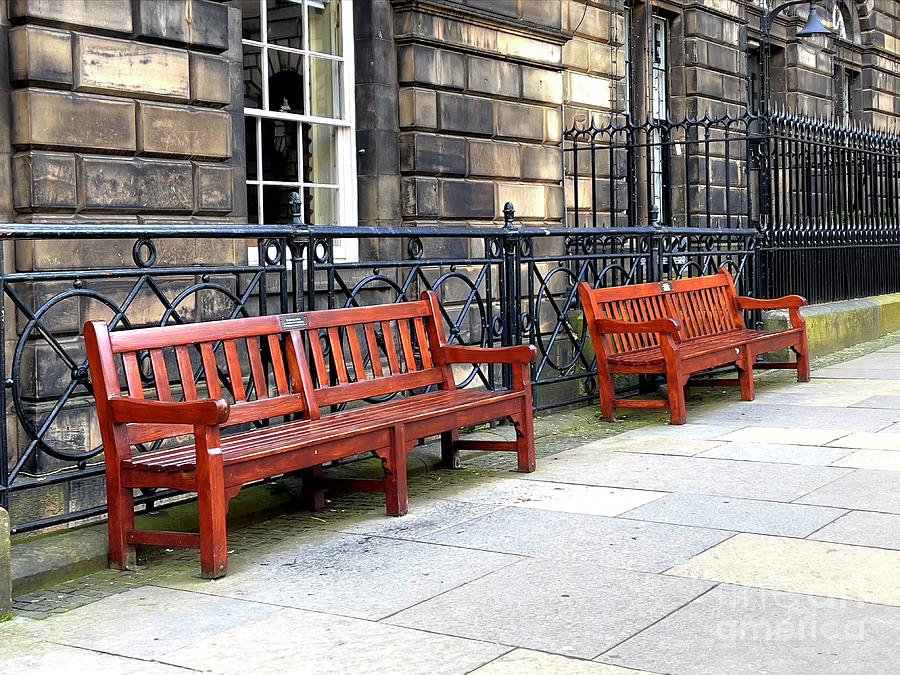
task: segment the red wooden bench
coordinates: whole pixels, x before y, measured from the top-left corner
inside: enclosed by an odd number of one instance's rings
[[[517,452],[519,472],[535,470],[530,367],[536,353],[533,347],[482,348],[446,345],[439,304],[431,292],[414,302],[111,332],[103,322],[89,322],[84,331],[105,454],[108,497],[110,565],[123,568],[135,562],[135,544],[200,548],[202,576],[216,578],[227,572],[226,514],[228,502],[247,483],[305,469],[304,487],[312,506],[322,506],[321,490],[328,486],[318,469],[327,462],[367,452],[376,454],[384,465],[385,480],[352,482],[351,488],[385,491],[388,515],[407,513],[406,455],[418,439],[441,433],[444,461],[456,465],[461,447]],[[146,531],[135,529],[133,491],[138,488],[168,488],[198,494],[199,533]],[[514,390],[492,391],[455,388],[452,366],[457,363],[512,364]],[[459,427],[510,418],[516,429],[516,441],[469,442],[457,440]],[[170,446],[134,452],[158,441],[169,441]]]
[[[754,369],[796,369],[798,381],[809,381],[810,373],[806,327],[798,308],[806,305],[805,299],[795,295],[769,300],[738,296],[730,273],[722,267],[718,274],[695,278],[593,290],[586,282],[580,283],[578,290],[597,359],[601,411],[605,420],[612,421],[617,408],[668,408],[672,425],[686,422],[685,390],[687,386],[729,385],[740,386],[743,401],[755,398]],[[612,377],[616,374],[662,374],[666,376],[668,399],[664,401],[616,398]],[[789,308],[791,329],[767,333],[745,327],[742,311]],[[738,379],[690,380],[693,374],[732,363],[740,372]],[[796,355],[796,362],[756,362],[757,355],[790,348]]]

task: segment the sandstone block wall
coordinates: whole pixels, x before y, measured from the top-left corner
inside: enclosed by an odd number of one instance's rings
[[[19,221],[84,220],[113,216],[118,220],[139,220],[147,216],[222,220],[244,218],[243,149],[240,90],[233,86],[231,74],[241,63],[240,35],[229,28],[229,6],[210,0],[153,0],[142,2],[119,0],[8,0],[8,39],[10,102],[9,137],[15,153],[12,159],[13,209]]]

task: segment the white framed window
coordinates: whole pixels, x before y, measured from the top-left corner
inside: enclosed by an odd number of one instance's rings
[[[668,24],[664,18],[653,17],[652,25],[651,64],[651,108],[650,112],[652,121],[659,122],[667,120],[669,112],[668,107],[667,75],[668,59]],[[650,177],[652,188],[651,208],[657,213],[656,222],[661,223],[665,221],[664,180],[664,159],[663,136],[657,128],[650,133],[651,148]]]
[[[357,214],[356,199],[352,0],[242,0],[242,26],[248,213],[250,223],[281,223],[290,221],[290,193],[300,193],[302,219],[312,225],[356,225]],[[356,259],[355,240],[335,241],[335,258]]]

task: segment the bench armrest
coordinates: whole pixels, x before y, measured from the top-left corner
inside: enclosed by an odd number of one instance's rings
[[[523,364],[528,365],[534,363],[537,357],[537,349],[531,345],[517,345],[519,346],[498,347],[446,346],[442,348],[440,353],[443,362],[447,364],[460,363],[515,364]]]
[[[790,295],[779,298],[771,299],[762,299],[744,296],[740,296],[736,297],[737,306],[742,310],[753,310],[784,309],[799,308],[807,305],[806,299],[798,295]]]
[[[186,402],[165,402],[126,397],[114,397],[109,400],[110,415],[114,424],[130,423],[172,424],[193,425],[217,425],[225,422],[229,415],[229,404],[223,400],[209,400]]]
[[[648,333],[677,334],[680,329],[679,321],[668,318],[655,319],[650,321],[634,322],[599,318],[595,320],[597,328],[604,334],[617,333]]]

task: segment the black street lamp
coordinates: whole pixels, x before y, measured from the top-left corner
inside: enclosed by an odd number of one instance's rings
[[[769,63],[771,54],[770,43],[771,31],[775,18],[785,9],[789,7],[809,3],[809,14],[806,24],[797,34],[798,37],[803,38],[819,35],[830,35],[834,32],[823,24],[818,14],[815,0],[789,0],[763,14],[760,24],[761,41],[760,56],[760,71],[763,81],[760,92],[761,100],[761,111],[764,115],[769,113],[770,88]]]

